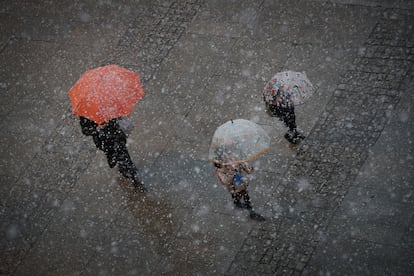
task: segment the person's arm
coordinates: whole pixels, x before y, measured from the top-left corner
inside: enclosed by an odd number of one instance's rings
[[[88,136],[96,134],[97,130],[96,131],[97,124],[94,122],[86,118],[81,116],[80,119],[80,124],[82,132],[84,135]]]
[[[127,136],[126,134],[121,127],[117,119],[112,119],[108,125],[110,127],[115,139],[119,142],[126,144],[127,140]]]
[[[247,173],[250,174],[254,172],[254,168],[252,165],[251,168],[247,162],[245,163],[243,163],[242,166],[243,170]]]

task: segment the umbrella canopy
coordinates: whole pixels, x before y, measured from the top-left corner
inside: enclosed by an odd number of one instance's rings
[[[274,103],[276,97],[280,95],[280,98],[284,105],[296,105],[303,104],[305,100],[312,96],[314,89],[312,83],[308,79],[305,73],[290,71],[285,71],[278,73],[271,78],[264,88],[264,92],[263,93],[265,101],[270,104]]]
[[[212,142],[209,151],[209,161],[214,162],[220,161],[226,164],[231,164],[244,162],[252,160],[264,153],[269,149],[270,139],[268,135],[260,126],[253,122],[242,119],[238,119],[229,121],[217,128],[212,139]]]
[[[139,74],[116,65],[109,65],[100,67],[85,72],[69,91],[69,97],[71,101],[73,113],[76,115],[82,116],[94,121],[98,124],[101,124],[112,119],[130,115],[135,105],[145,94],[140,81]]]

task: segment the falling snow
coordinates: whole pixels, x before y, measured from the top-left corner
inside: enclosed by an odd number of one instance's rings
[[[0,41],[0,109],[2,129],[0,154],[2,254],[0,275],[64,275],[69,274],[114,275],[342,275],[409,275],[413,270],[413,143],[413,44],[412,1],[348,0],[316,1],[207,1],[203,0],[125,1],[101,0],[91,1],[7,1],[0,3],[1,36]],[[96,147],[93,137],[83,135],[68,92],[78,83],[89,91],[87,99],[109,75],[102,76],[94,87],[79,81],[86,71],[115,64],[134,74],[133,90],[142,85],[143,91],[122,117],[129,115],[130,123],[124,121],[123,130],[128,135],[126,147],[147,192],[142,192],[127,178],[118,173],[119,163],[112,169],[104,152]],[[239,207],[212,163],[216,161],[249,165],[255,169],[250,174],[243,172],[253,209]],[[304,137],[295,145],[285,137],[289,128],[285,119],[269,109],[269,104],[276,104],[279,95],[294,109],[296,128]],[[103,97],[98,97],[93,116],[106,116],[115,110],[114,95],[129,85],[111,73],[118,84]],[[101,110],[102,101],[109,99],[109,107]],[[234,127],[217,136],[222,126]],[[249,123],[248,132],[240,123],[240,119]],[[254,220],[255,215],[262,215],[265,221]],[[89,99],[81,107],[92,105]],[[240,137],[225,136],[236,132]]]

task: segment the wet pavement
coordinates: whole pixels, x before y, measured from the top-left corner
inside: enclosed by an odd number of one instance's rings
[[[1,251],[0,274],[8,275],[273,275],[410,275],[414,269],[413,149],[414,59],[413,2],[409,1],[352,0],[316,1],[125,1],[60,1],[56,4],[40,1],[0,2],[0,110],[2,131],[0,135]],[[111,63],[140,72],[147,95],[138,103],[131,116],[136,126],[127,144],[149,190],[145,195],[135,191],[131,183],[120,177],[115,169],[109,169],[104,155],[96,150],[91,139],[81,134],[77,118],[72,115],[67,92],[85,70]],[[259,123],[272,137],[271,150],[253,162],[256,169],[249,189],[255,209],[268,219],[264,222],[252,221],[245,210],[234,209],[230,197],[215,179],[212,165],[207,161],[208,149],[214,130],[224,122],[236,118],[245,118]],[[291,146],[283,137],[286,130],[283,124],[265,113],[261,93],[266,82],[277,72],[288,69],[304,71],[317,88],[315,95],[305,104],[296,108],[298,127],[308,136],[300,146]]]

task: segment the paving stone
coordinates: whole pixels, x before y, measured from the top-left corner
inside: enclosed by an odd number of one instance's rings
[[[332,1],[246,1],[236,2],[184,0],[158,1],[125,1],[118,3],[107,1],[68,4],[65,0],[51,9],[48,2],[10,2],[0,7],[0,59],[6,65],[0,72],[2,151],[0,179],[7,184],[1,187],[1,230],[2,262],[0,272],[4,274],[137,274],[312,275],[331,272],[365,274],[386,272],[390,274],[411,271],[413,215],[409,207],[412,202],[409,168],[410,150],[395,151],[392,139],[383,144],[383,154],[372,150],[384,135],[390,138],[389,122],[394,117],[403,123],[409,120],[409,100],[401,98],[412,82],[413,55],[412,10],[406,2],[336,0]],[[104,154],[95,148],[90,138],[81,134],[78,121],[71,115],[67,92],[83,71],[109,63],[116,63],[140,73],[147,95],[132,114],[137,127],[129,140],[128,148],[152,191],[147,195],[137,194],[129,181],[122,181],[115,169],[108,170]],[[251,221],[246,210],[236,210],[225,190],[216,182],[212,165],[207,162],[208,146],[214,129],[229,117],[246,117],[262,125],[272,136],[272,150],[253,164],[259,168],[254,176],[250,190],[255,208],[268,219],[262,223]],[[306,105],[296,107],[299,122],[308,136],[300,146],[290,146],[284,139],[285,125],[263,112],[261,91],[268,78],[278,70],[295,69],[307,72],[318,90]],[[381,168],[373,157],[399,161],[372,179],[358,182],[362,170]],[[400,139],[410,139],[410,126],[394,131]],[[381,190],[375,182],[389,180],[392,184]],[[352,237],[346,236],[342,224],[351,225]],[[390,220],[375,236],[369,234]],[[388,202],[389,210],[381,209],[384,202]],[[361,212],[349,216],[356,208]]]

